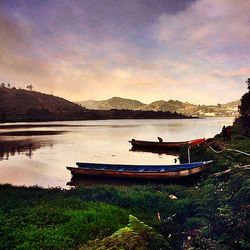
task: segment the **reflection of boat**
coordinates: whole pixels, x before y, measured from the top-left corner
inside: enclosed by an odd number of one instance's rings
[[[135,152],[143,152],[143,153],[147,152],[154,153],[160,155],[165,154],[163,155],[167,155],[178,156],[179,154],[179,150],[173,149],[172,150],[168,149],[160,149],[154,148],[152,149],[148,148],[132,147],[130,150],[130,151]]]
[[[205,142],[205,138],[201,138],[203,139],[196,139],[187,141],[177,142],[165,142],[147,141],[137,140],[133,139],[130,141],[128,141],[132,144],[133,148],[138,148],[153,149],[172,150],[180,150],[182,146],[188,145],[193,146],[198,145],[204,142]]]
[[[122,186],[141,185],[148,185],[149,181],[147,180],[141,179],[137,180],[139,179],[118,178],[106,177],[105,178],[98,176],[72,176],[70,182],[67,182],[67,185],[72,186],[90,186],[88,187],[100,185],[102,186],[105,185],[111,186],[109,185],[116,186]],[[158,183],[159,183],[158,179],[157,182]],[[151,181],[150,181],[151,183],[153,182]]]
[[[159,179],[177,179],[183,177],[191,176],[196,175],[200,173],[205,170],[212,161],[207,161],[203,162],[199,162],[182,164],[174,165],[132,165],[112,164],[90,163],[76,163],[77,167],[67,167],[68,170],[70,170],[73,176],[101,176],[106,177],[127,178],[150,179],[150,180]]]

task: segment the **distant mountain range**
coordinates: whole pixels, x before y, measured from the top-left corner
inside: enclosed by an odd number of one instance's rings
[[[171,100],[167,101],[161,100],[149,104],[145,104],[139,101],[117,97],[102,101],[90,101],[74,103],[60,97],[29,90],[12,88],[8,88],[1,85],[0,88],[0,122],[37,121],[73,120],[88,120],[111,119],[181,119],[190,118],[190,116],[196,116],[200,117],[209,116],[234,116],[238,114],[238,107],[240,101],[231,102],[226,104],[210,105],[196,105],[185,102]]]
[[[178,114],[174,112],[159,112],[143,110],[134,110],[134,107],[139,107],[141,104],[137,101],[132,101],[129,106],[129,100],[125,101],[127,105],[123,106],[123,100],[117,99],[116,98],[110,102],[109,106],[96,110],[91,110],[83,107],[79,104],[74,103],[62,98],[56,96],[29,90],[12,88],[6,87],[2,84],[0,87],[0,122],[10,122],[39,121],[73,120],[89,120],[112,119],[182,119],[191,118],[182,114]],[[113,106],[110,111],[108,107]]]
[[[210,105],[199,105],[191,104],[187,102],[183,102],[175,100],[167,100],[169,101],[162,100],[153,102],[149,104],[146,104],[136,100],[127,99],[119,97],[114,97],[106,100],[96,101],[93,100],[77,102],[86,108],[89,109],[105,110],[118,109],[140,110],[147,111],[154,111],[175,112],[180,113],[185,115],[189,115],[202,117],[225,116],[236,116],[238,113],[238,107],[240,104],[240,100],[235,101],[224,104]]]

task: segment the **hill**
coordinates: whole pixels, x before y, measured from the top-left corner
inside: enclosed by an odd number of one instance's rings
[[[14,120],[34,120],[40,120],[49,119],[56,116],[56,119],[62,119],[66,117],[71,118],[86,110],[78,104],[71,102],[59,97],[34,91],[32,91],[21,89],[1,87],[0,90],[0,119],[9,121]]]
[[[166,101],[162,100],[160,101],[156,101],[144,106],[143,109],[144,110],[164,111],[188,113],[188,110],[192,109],[197,106],[192,104],[180,102],[181,101],[172,100]]]
[[[182,102],[177,100],[167,100],[169,101],[162,100],[153,102],[149,104],[145,104],[141,102],[134,100],[127,99],[118,97],[114,97],[106,100],[98,101],[83,101],[78,103],[89,109],[98,109],[102,110],[119,109],[127,109],[147,111],[156,111],[171,112],[175,112],[190,116],[197,116],[201,117],[214,116],[236,116],[238,113],[238,107],[240,103],[239,100],[225,104],[209,105],[197,105],[186,102]]]
[[[170,112],[139,110],[139,107],[145,105],[137,101],[125,99],[127,104],[125,105],[122,98],[113,98],[109,100],[109,102],[103,104],[101,109],[97,107],[99,109],[91,110],[87,109],[79,104],[74,103],[56,96],[28,90],[12,88],[7,88],[2,86],[0,89],[0,122],[13,122],[36,121],[74,120],[87,120],[110,119],[174,119],[189,118],[184,115]],[[113,108],[115,107],[122,107],[119,109]],[[108,109],[108,107],[112,107],[112,109]],[[131,110],[136,108],[138,110]]]
[[[145,104],[136,100],[127,99],[118,97],[114,97],[107,100],[95,101],[91,100],[78,102],[80,104],[86,108],[91,109],[109,110],[112,109],[124,109],[135,110],[142,109],[142,108]]]
[[[241,101],[239,100],[238,100],[224,104],[222,104],[223,107],[234,108],[238,108],[238,107],[241,103]]]

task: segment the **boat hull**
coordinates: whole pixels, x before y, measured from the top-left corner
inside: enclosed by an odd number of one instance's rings
[[[166,170],[167,166],[161,166],[166,169],[164,171],[158,170],[160,171],[150,171],[153,166],[149,166],[150,170],[148,171],[146,166],[143,166],[143,168],[138,167],[138,171],[134,170],[130,170],[128,169],[124,171],[118,167],[118,169],[112,169],[112,167],[108,169],[96,168],[95,169],[84,167],[77,167],[79,168],[71,167],[67,167],[68,170],[70,170],[73,176],[92,176],[101,177],[124,178],[133,178],[137,179],[158,180],[170,180],[179,179],[184,177],[193,176],[199,174],[208,168],[209,164],[213,161],[209,161],[207,162],[201,163],[194,167],[186,168],[181,168],[174,170],[175,169],[170,170]],[[175,165],[169,166],[173,168]],[[160,166],[156,166],[158,169]],[[116,165],[112,165],[112,166],[116,166]]]
[[[141,148],[156,150],[154,149],[169,150],[180,150],[183,146],[188,145],[194,146],[202,143],[206,140],[204,139],[198,139],[189,141],[177,142],[160,142],[148,141],[136,140],[132,139],[130,142],[133,148],[137,149],[138,148],[143,149]]]

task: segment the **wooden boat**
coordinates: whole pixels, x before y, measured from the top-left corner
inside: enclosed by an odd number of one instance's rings
[[[175,142],[164,142],[148,141],[138,140],[132,139],[130,142],[133,148],[138,148],[153,149],[172,150],[180,150],[183,146],[188,145],[193,146],[201,144],[204,142],[205,142],[205,138],[200,138],[202,139],[196,139],[187,141]]]
[[[198,162],[182,164],[174,165],[134,165],[112,164],[88,163],[76,163],[77,167],[67,167],[68,170],[70,170],[73,176],[100,176],[105,177],[126,178],[149,179],[176,179],[184,177],[196,175],[204,171],[213,161],[205,161],[203,162]]]

